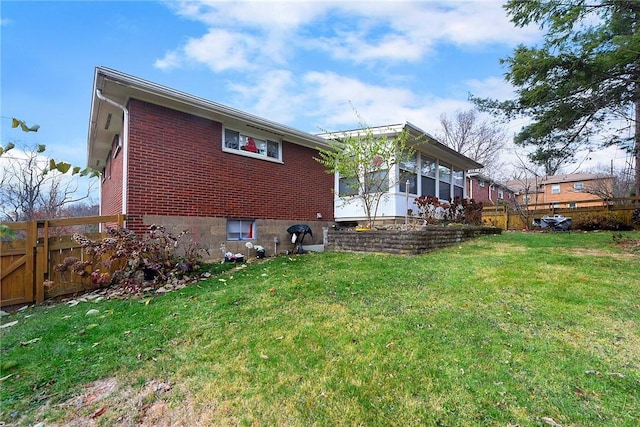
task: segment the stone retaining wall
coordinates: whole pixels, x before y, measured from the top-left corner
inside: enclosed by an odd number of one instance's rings
[[[330,230],[328,234],[328,242],[326,250],[333,251],[371,252],[405,254],[421,254],[436,249],[454,245],[483,235],[499,234],[503,231],[499,228],[476,226],[428,226],[417,230],[369,230],[365,231],[345,230]]]

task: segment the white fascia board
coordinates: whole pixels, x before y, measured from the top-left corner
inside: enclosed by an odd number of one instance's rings
[[[95,90],[100,89],[109,94],[108,86],[120,95],[120,100],[125,106],[130,97],[136,97],[207,118],[213,115],[223,122],[227,120],[245,123],[254,128],[278,135],[288,142],[313,148],[333,149],[332,145],[324,139],[312,134],[284,125],[271,121],[249,113],[192,95],[105,67],[96,67],[96,75],[94,81],[92,109],[91,117],[94,122],[96,105],[99,101],[95,95]],[[88,142],[91,143],[91,129]]]

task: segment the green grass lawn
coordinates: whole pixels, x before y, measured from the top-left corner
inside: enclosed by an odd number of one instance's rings
[[[615,245],[611,233],[511,233],[484,237],[444,250],[419,256],[331,253],[276,258],[231,271],[170,294],[123,301],[84,302],[74,307],[63,304],[30,308],[3,318],[1,323],[19,322],[1,330],[0,422],[27,426],[43,421],[48,425],[211,425],[374,426],[401,425],[484,426],[488,425],[637,426],[640,419],[640,255]],[[640,240],[639,232],[624,234]]]

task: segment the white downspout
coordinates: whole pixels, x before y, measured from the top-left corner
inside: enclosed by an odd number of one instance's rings
[[[493,203],[493,201],[491,196],[492,190],[492,189],[494,186],[492,182],[489,186],[488,197],[489,197],[489,201],[490,201],[492,205]]]
[[[126,107],[104,96],[100,89],[96,89],[96,94],[98,98],[122,110],[124,115],[123,121],[122,140],[123,161],[122,192],[122,214],[127,214],[127,193],[128,171],[128,138],[129,116],[128,111]]]

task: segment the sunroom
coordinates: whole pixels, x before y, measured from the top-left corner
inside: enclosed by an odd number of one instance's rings
[[[449,201],[455,198],[467,198],[465,182],[467,171],[481,169],[482,165],[437,141],[434,137],[407,121],[403,124],[384,126],[369,129],[375,134],[383,136],[390,140],[405,130],[409,137],[407,144],[414,151],[411,155],[394,164],[385,176],[383,188],[389,189],[381,198],[376,213],[376,222],[389,223],[404,221],[409,210],[416,212],[417,208],[414,202],[420,195],[437,197],[442,201]],[[367,218],[361,199],[353,196],[354,186],[348,184],[349,179],[335,174],[334,218],[337,223],[363,223]],[[329,134],[319,135],[329,139]],[[350,132],[341,132],[342,136]]]

